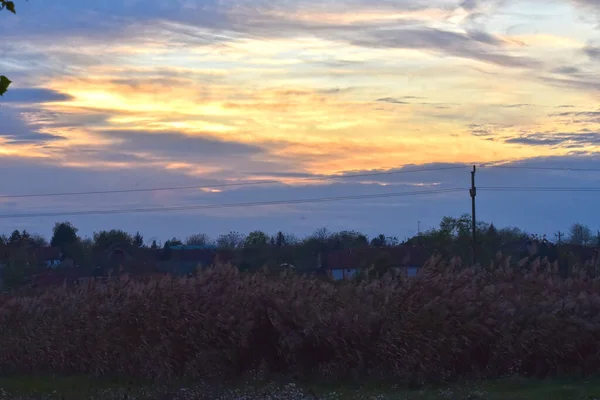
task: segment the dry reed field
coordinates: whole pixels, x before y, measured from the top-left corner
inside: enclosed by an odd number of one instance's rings
[[[257,372],[327,378],[343,377],[392,378],[399,384],[418,384],[516,375],[543,377],[572,374],[584,375],[600,373],[600,278],[591,278],[583,269],[568,279],[562,279],[553,271],[538,271],[538,264],[517,272],[504,263],[494,268],[456,268],[444,262],[433,261],[412,278],[385,276],[375,280],[336,284],[309,277],[283,275],[278,277],[243,273],[226,264],[203,271],[193,278],[178,279],[168,278],[147,282],[122,281],[71,288],[52,288],[35,294],[7,297],[0,300],[0,375],[15,374],[59,373],[64,375],[123,376],[164,380],[185,378],[202,379],[218,376],[238,377]]]

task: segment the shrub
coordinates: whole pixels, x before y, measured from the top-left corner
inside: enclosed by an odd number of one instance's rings
[[[296,373],[335,377],[348,376],[390,377],[402,382],[444,381],[460,377],[475,378],[518,374],[541,377],[566,373],[592,374],[600,371],[600,279],[590,277],[584,268],[568,279],[559,278],[556,265],[542,271],[538,262],[526,269],[514,270],[505,265],[485,269],[465,268],[458,270],[449,264],[437,261],[425,266],[414,279],[387,274],[380,278],[338,285],[305,276],[241,273],[230,265],[223,265],[203,271],[193,278],[156,278],[149,281],[122,280],[103,284],[94,282],[75,288],[58,287],[26,295],[14,295],[0,299],[0,374],[45,372],[82,373],[96,376],[119,375],[157,379],[180,377],[198,378],[219,375],[237,376],[260,369],[274,373]]]

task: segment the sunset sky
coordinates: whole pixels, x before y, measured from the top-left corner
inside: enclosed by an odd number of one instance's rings
[[[373,235],[381,232],[402,238],[415,234],[420,220],[421,231],[436,225],[443,216],[470,213],[470,166],[502,162],[512,166],[599,169],[587,172],[485,167],[478,170],[478,218],[501,226],[516,225],[538,234],[565,231],[576,220],[600,230],[598,207],[600,192],[501,192],[482,189],[487,186],[600,188],[600,4],[595,0],[336,0],[181,0],[177,1],[135,0],[82,1],[16,0],[17,14],[0,13],[0,71],[14,82],[0,101],[0,233],[19,229],[49,235],[55,221],[71,220],[84,236],[110,227],[142,232],[148,241],[203,232],[213,236],[230,231],[279,230],[304,235],[324,226],[332,230],[355,229]],[[14,214],[49,213],[255,202],[437,190],[447,188],[465,188],[463,192],[437,193],[392,198],[162,212],[24,218]],[[121,190],[178,186],[207,186],[203,189],[45,197],[5,197],[11,195]],[[327,175],[438,168],[462,164],[466,168],[330,180]],[[226,184],[254,180],[280,181],[262,185],[222,187]]]

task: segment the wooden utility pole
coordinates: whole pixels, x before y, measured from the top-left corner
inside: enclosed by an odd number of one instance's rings
[[[477,238],[476,215],[476,204],[475,200],[476,196],[476,190],[475,181],[476,167],[477,166],[473,165],[473,169],[471,173],[471,183],[470,194],[472,201],[472,252],[473,264],[476,264],[477,260],[477,253],[476,249],[477,245]]]
[[[557,244],[560,245],[561,245],[562,236],[563,238],[564,234],[561,232],[559,230],[557,234],[555,234],[555,237],[557,237]]]

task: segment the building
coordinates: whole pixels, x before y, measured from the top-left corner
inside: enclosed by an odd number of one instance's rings
[[[56,268],[62,264],[64,258],[60,248],[56,247],[38,247],[35,252],[38,263],[48,268]]]
[[[335,280],[351,279],[357,276],[360,272],[377,265],[384,265],[389,268],[405,274],[410,277],[416,275],[419,268],[423,266],[429,257],[422,248],[410,246],[400,246],[384,248],[366,247],[348,249],[331,252],[326,256],[323,268],[326,272],[327,276]]]
[[[177,276],[183,276],[196,273],[198,269],[205,268],[220,262],[226,263],[233,260],[233,252],[221,250],[218,251],[214,248],[203,246],[173,246],[168,248],[160,250],[157,256],[156,269],[158,272],[167,273]]]

